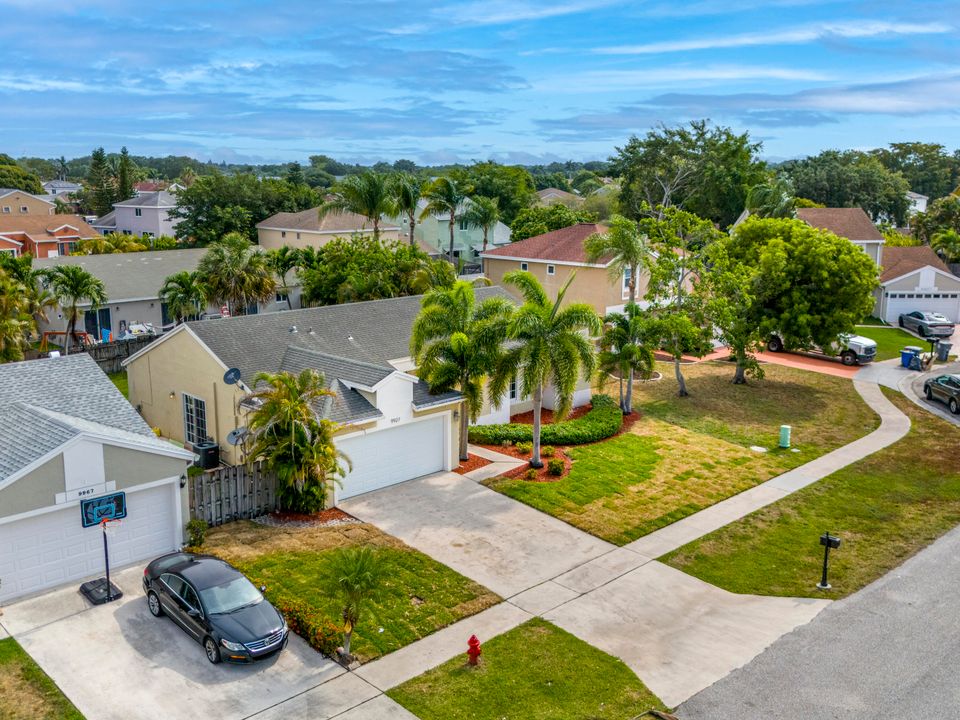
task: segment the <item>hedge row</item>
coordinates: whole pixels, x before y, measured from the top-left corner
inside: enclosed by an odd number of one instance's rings
[[[343,639],[343,629],[306,602],[282,598],[274,604],[284,617],[290,630],[300,636],[314,649],[329,657],[334,657],[338,647],[342,645]]]
[[[624,415],[614,399],[604,394],[597,394],[592,397],[592,409],[581,417],[556,423],[543,425],[541,429],[541,443],[551,445],[575,445],[595,442],[612,436],[620,430]],[[528,424],[511,423],[490,425],[474,426],[469,429],[469,441],[476,444],[493,445],[512,444],[532,440],[532,425]]]

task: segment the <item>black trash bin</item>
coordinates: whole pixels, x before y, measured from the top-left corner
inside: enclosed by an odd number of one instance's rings
[[[949,353],[952,348],[952,343],[942,340],[937,343],[937,360],[939,361],[946,362],[949,358]]]

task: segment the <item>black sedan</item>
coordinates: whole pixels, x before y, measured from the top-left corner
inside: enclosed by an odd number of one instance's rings
[[[960,413],[960,375],[955,375],[949,374],[927,379],[924,383],[924,391],[925,395],[928,400],[938,400],[947,404],[950,411],[955,414]]]
[[[208,660],[212,663],[227,662],[246,663],[275,654],[284,648],[288,639],[288,628],[282,616],[244,575],[227,563],[215,557],[185,553],[172,553],[153,560],[144,570],[143,583],[149,610],[156,617],[167,615],[203,646]]]

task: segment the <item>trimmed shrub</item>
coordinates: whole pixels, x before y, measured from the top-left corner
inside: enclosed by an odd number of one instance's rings
[[[205,520],[199,519],[191,519],[186,525],[186,530],[188,537],[188,545],[199,548],[203,545],[208,528],[208,524]]]
[[[515,448],[517,451],[523,454],[528,454],[532,453],[533,447],[532,441],[522,441],[516,443]]]
[[[274,604],[284,617],[290,630],[299,635],[314,649],[330,657],[334,656],[343,639],[343,629],[308,604],[300,600],[292,600],[288,598],[283,598]]]
[[[560,477],[562,475],[564,470],[564,461],[560,458],[553,458],[548,461],[547,466],[548,470],[547,471],[549,475]]]
[[[537,479],[538,475],[538,471],[533,468],[529,468],[524,475],[525,479],[529,481],[533,481]]]
[[[623,414],[616,401],[607,395],[597,394],[592,397],[592,409],[580,418],[544,425],[541,430],[541,441],[550,445],[576,445],[594,442],[611,437],[619,431],[623,422]],[[507,442],[519,443],[532,440],[532,425],[528,424],[513,423],[476,426],[469,428],[469,440],[476,444],[501,445]]]
[[[549,458],[555,454],[555,448],[550,445],[543,445],[541,448],[541,456]]]

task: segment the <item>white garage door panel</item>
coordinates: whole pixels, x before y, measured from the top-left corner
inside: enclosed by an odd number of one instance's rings
[[[337,445],[351,460],[352,468],[337,493],[337,498],[341,500],[445,469],[445,416],[440,416],[343,440]]]
[[[79,507],[73,506],[9,523],[0,524],[0,601],[39,591],[74,580],[103,573],[103,555],[102,534],[99,528],[81,528]],[[146,490],[127,493],[128,517],[124,520],[120,531],[109,539],[111,565],[118,567],[175,550],[176,514],[173,485],[167,484]]]
[[[960,320],[958,316],[960,312],[960,302],[957,298],[949,299],[912,299],[890,298],[887,301],[886,321],[893,324],[897,323],[900,314],[908,313],[916,310],[941,313],[954,322]]]

